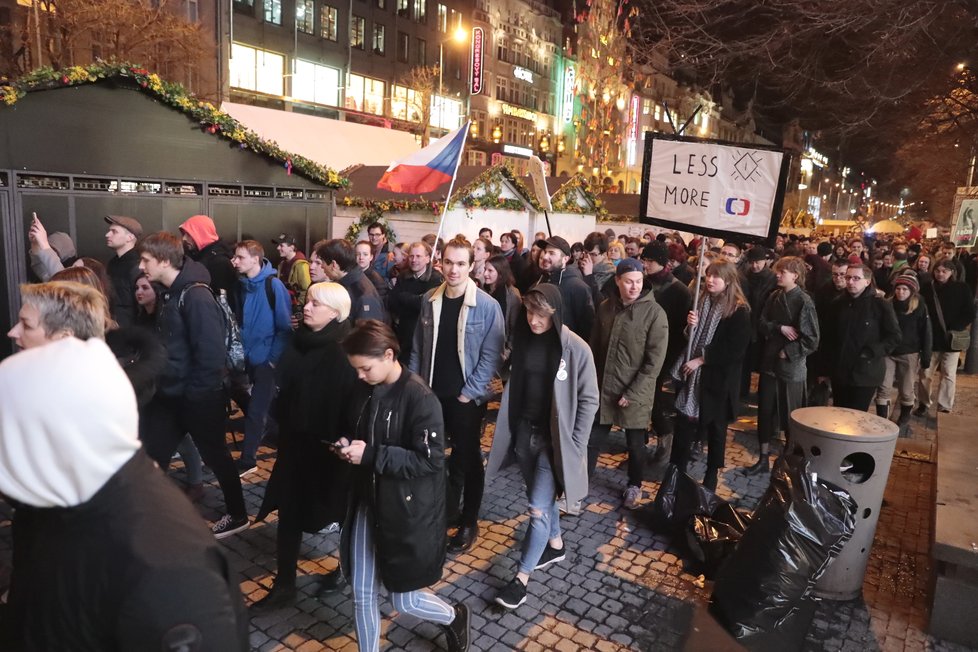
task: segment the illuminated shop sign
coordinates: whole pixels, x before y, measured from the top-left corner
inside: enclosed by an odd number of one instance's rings
[[[574,98],[576,78],[576,73],[574,67],[569,64],[565,71],[562,114],[564,123],[571,123],[573,119],[574,102]]]
[[[481,94],[483,87],[483,81],[484,45],[485,37],[483,28],[479,27],[474,27],[472,31],[472,48],[471,71],[471,94],[476,95]]]
[[[533,83],[533,74],[530,70],[517,66],[515,66],[513,73],[515,78],[520,79],[529,83]]]
[[[535,122],[536,118],[536,114],[534,112],[524,108],[502,103],[501,106],[501,112],[505,115]]]
[[[516,156],[524,158],[528,158],[533,154],[533,150],[529,148],[510,144],[503,144],[503,153],[507,155]]]

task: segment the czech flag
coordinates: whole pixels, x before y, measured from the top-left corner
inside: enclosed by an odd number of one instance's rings
[[[467,122],[459,128],[426,147],[399,161],[392,163],[377,184],[377,188],[399,193],[423,194],[431,192],[454,178],[469,128],[469,123]]]

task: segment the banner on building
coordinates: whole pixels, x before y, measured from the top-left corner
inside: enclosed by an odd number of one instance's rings
[[[978,238],[978,229],[976,229],[976,221],[978,221],[978,200],[974,199],[963,199],[956,214],[951,236],[952,241],[956,247],[965,248],[969,248],[974,247]]]
[[[477,95],[481,94],[483,90],[484,70],[484,57],[485,35],[483,28],[475,26],[472,30],[470,78],[471,82],[470,95]]]
[[[782,148],[746,145],[646,132],[640,211],[640,221],[677,230],[742,242],[760,242],[773,246],[780,220],[790,161],[790,157]]]

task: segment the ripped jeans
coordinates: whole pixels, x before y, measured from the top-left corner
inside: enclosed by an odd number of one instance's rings
[[[519,572],[529,574],[535,569],[550,539],[560,536],[559,512],[556,501],[557,493],[556,481],[551,464],[551,444],[549,431],[521,419],[514,434],[515,443],[514,451],[527,488],[530,520],[527,533],[524,540]]]

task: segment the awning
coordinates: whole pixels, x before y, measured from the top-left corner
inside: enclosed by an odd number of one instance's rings
[[[298,154],[339,171],[356,164],[388,166],[395,160],[421,148],[414,135],[408,132],[261,107],[225,102],[220,108],[263,138],[276,142],[282,149]]]

